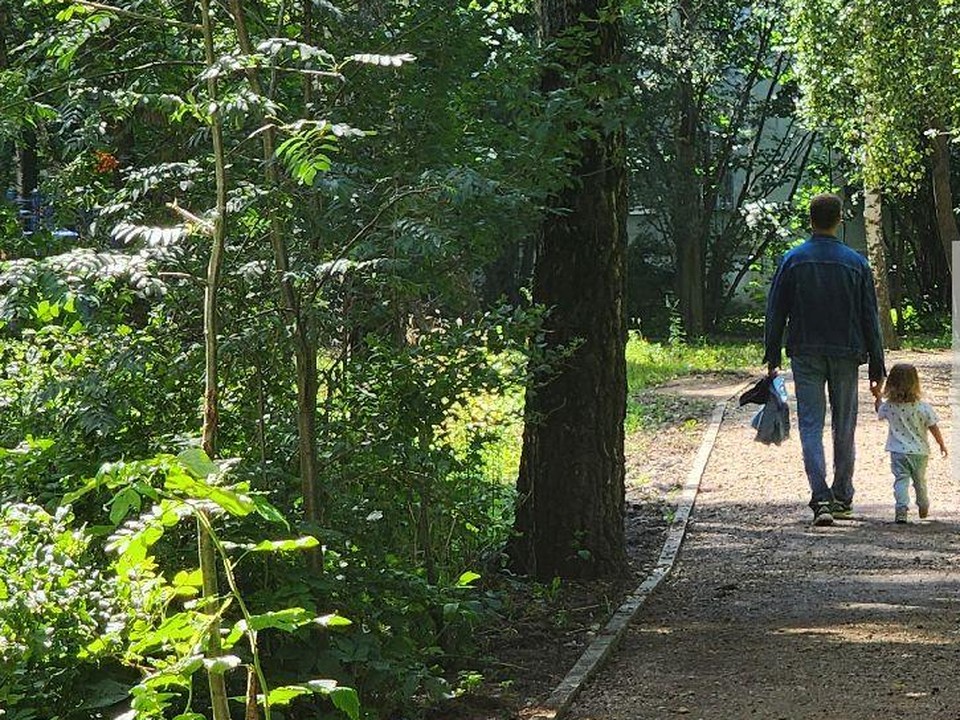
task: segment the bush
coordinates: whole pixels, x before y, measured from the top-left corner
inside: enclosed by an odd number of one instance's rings
[[[94,717],[90,704],[78,715],[71,715],[90,680],[93,658],[86,664],[76,660],[82,649],[108,630],[125,624],[126,618],[108,583],[92,561],[89,549],[90,537],[85,531],[74,526],[70,508],[60,507],[53,516],[37,505],[13,504],[0,511],[0,707],[5,708],[10,718]]]

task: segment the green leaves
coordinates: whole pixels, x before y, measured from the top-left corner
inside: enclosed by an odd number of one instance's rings
[[[808,123],[821,129],[855,161],[869,187],[907,192],[918,186],[926,174],[924,131],[941,124],[954,133],[960,126],[960,76],[955,71],[956,60],[960,57],[960,41],[949,4],[911,0],[840,1],[791,0],[790,13],[798,77],[802,91],[801,110]]]
[[[274,688],[267,697],[271,706],[280,706],[287,705],[298,697],[311,694],[319,694],[327,696],[332,702],[334,706],[346,715],[351,720],[359,720],[360,707],[359,698],[354,689],[340,686],[334,681],[322,679],[309,681],[305,683]]]
[[[111,523],[118,526],[131,510],[135,511],[139,511],[141,507],[142,499],[139,493],[133,487],[127,487],[120,491],[114,498],[112,502],[109,516]]]
[[[275,541],[267,540],[262,541],[250,547],[250,551],[255,552],[289,552],[312,548],[320,545],[319,541],[314,536],[306,536],[295,539]]]
[[[457,587],[471,587],[475,581],[479,580],[481,576],[475,572],[467,571],[460,576],[456,584]]]
[[[276,155],[284,164],[293,177],[301,184],[309,186],[313,184],[318,173],[329,171],[331,165],[330,154],[338,150],[329,123],[307,126],[280,144],[276,151]]]
[[[247,633],[255,633],[267,629],[275,629],[285,632],[290,633],[309,625],[330,629],[341,629],[351,626],[352,622],[348,619],[335,614],[331,614],[318,617],[301,607],[293,607],[282,610],[272,611],[252,616],[248,619],[242,619],[237,621],[223,641],[224,648],[231,648]]]
[[[364,64],[378,65],[384,67],[398,67],[415,61],[416,57],[410,53],[406,53],[394,55],[388,55],[365,53],[351,55],[349,58],[351,61]]]
[[[220,471],[219,467],[214,463],[210,459],[202,449],[196,448],[191,448],[180,453],[177,457],[177,459],[186,471],[190,473],[194,478],[201,479],[206,479],[211,475],[217,475]]]

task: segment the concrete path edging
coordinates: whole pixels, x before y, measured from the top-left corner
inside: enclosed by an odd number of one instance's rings
[[[634,617],[651,594],[674,567],[699,490],[702,478],[714,446],[729,403],[756,379],[738,387],[730,397],[716,404],[696,457],[684,483],[680,500],[656,565],[646,578],[624,601],[605,626],[593,640],[570,671],[544,702],[538,706],[525,709],[520,716],[525,720],[559,720],[564,717],[587,681],[592,678],[615,648]]]

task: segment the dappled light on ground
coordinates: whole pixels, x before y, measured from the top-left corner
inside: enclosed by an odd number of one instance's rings
[[[914,512],[907,526],[893,524],[892,481],[883,449],[886,427],[874,420],[865,390],[861,394],[854,519],[828,528],[812,528],[797,433],[781,448],[754,444],[749,427],[750,407],[729,413],[709,464],[678,567],[666,585],[652,597],[610,663],[584,691],[571,716],[580,720],[638,720],[676,717],[737,719],[750,717],[798,720],[828,716],[851,720],[886,717],[909,719],[956,718],[960,700],[954,669],[960,661],[960,577],[955,564],[960,552],[960,481],[950,476],[949,463],[932,457],[928,477],[935,510],[921,523]],[[917,364],[946,431],[951,426],[946,400],[950,355],[926,353],[909,358]],[[890,363],[906,357],[896,353]]]

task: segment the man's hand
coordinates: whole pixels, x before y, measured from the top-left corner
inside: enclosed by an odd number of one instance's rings
[[[878,411],[882,400],[883,380],[870,380],[870,391],[874,398],[874,407],[876,413]]]

